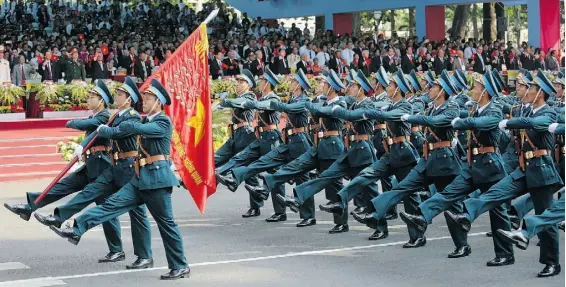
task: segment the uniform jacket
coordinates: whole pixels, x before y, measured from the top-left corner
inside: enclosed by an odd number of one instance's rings
[[[376,155],[379,157],[386,152],[382,143],[384,138],[386,137],[386,129],[379,128],[379,125],[386,123],[383,121],[376,120],[374,123],[375,127],[372,139],[374,147],[376,150]],[[384,92],[372,98],[373,99],[375,108],[378,109],[386,105],[390,105],[391,101],[386,92]]]
[[[503,119],[503,112],[491,101],[481,113],[475,111],[472,116],[455,122],[454,128],[458,130],[470,130],[467,143],[471,148],[488,147],[493,147],[497,148],[499,143],[499,139],[501,132],[498,126],[499,122]],[[467,166],[463,169],[462,174],[465,179],[472,179],[474,184],[489,183],[498,181],[507,175],[505,170],[503,160],[497,151],[492,153],[488,153],[472,155],[472,161],[471,166]],[[471,133],[475,136],[476,141]]]
[[[511,118],[507,123],[507,128],[512,129],[522,129],[524,133],[528,134],[529,138],[537,149],[546,149],[550,151],[549,155],[539,157],[526,160],[526,167],[524,172],[519,166],[510,174],[516,181],[525,177],[527,188],[533,188],[555,184],[562,184],[562,181],[553,163],[552,152],[554,145],[554,136],[548,130],[548,126],[557,121],[557,111],[546,105],[535,113],[531,112],[529,116]],[[526,152],[534,150],[530,143],[525,142],[522,146],[522,151]]]
[[[170,147],[173,129],[170,118],[162,112],[150,120],[148,116],[140,122],[128,121],[121,122],[118,129],[122,132],[141,137],[139,140],[140,145],[138,151],[141,158],[146,158],[142,148],[151,156],[158,155],[171,155]],[[178,180],[171,169],[171,160],[162,160],[140,167],[140,174],[139,178],[136,176],[132,177],[130,183],[141,191],[148,190],[172,187],[178,185]]]
[[[233,150],[239,151],[244,149],[246,147],[251,143],[256,140],[256,136],[252,127],[252,123],[254,120],[254,115],[255,113],[253,109],[247,109],[242,106],[249,101],[257,101],[255,94],[251,92],[248,92],[241,95],[237,98],[228,100],[224,100],[219,104],[223,107],[232,108],[232,123],[235,125],[239,124],[242,122],[248,122],[250,125],[241,127],[233,131],[233,136],[232,134],[234,145]]]
[[[84,147],[90,141],[88,137],[92,134],[96,134],[95,132],[99,125],[107,124],[110,117],[110,112],[106,109],[103,110],[92,116],[87,119],[83,119],[73,120],[67,123],[66,127],[75,129],[85,131],[85,140],[80,144]],[[93,154],[88,155],[85,163],[77,172],[81,171],[86,168],[87,177],[92,180],[97,178],[106,169],[110,166],[110,159],[107,152],[100,151]],[[110,146],[110,141],[104,138],[98,137],[91,147],[100,146]]]
[[[426,143],[434,143],[438,142],[437,137],[442,141],[452,141],[455,134],[450,122],[458,116],[459,110],[458,104],[452,101],[446,101],[437,108],[433,107],[429,108],[424,115],[413,115],[409,117],[408,122],[412,124],[423,126],[423,131],[426,136]],[[437,148],[430,151],[427,159],[423,158],[419,160],[415,169],[420,173],[426,172],[426,175],[430,177],[456,175],[460,173],[461,169],[461,164],[457,152],[451,147]]]
[[[305,102],[310,102],[310,98],[304,94],[298,95],[300,96],[290,98],[288,103],[283,103],[274,101],[272,105],[275,111],[284,112],[287,114],[287,124],[284,133],[287,133],[286,140],[286,144],[279,146],[278,150],[284,149],[288,149],[288,153],[291,159],[295,159],[308,150],[313,145],[307,133],[303,132],[288,135],[288,132],[295,128],[304,128],[308,131],[308,126],[309,120],[308,113],[304,106]]]
[[[258,110],[257,128],[259,129],[271,125],[279,125],[281,113],[271,108],[271,102],[280,102],[280,98],[273,92],[268,94],[263,96],[257,101],[248,101],[243,104],[244,108],[249,108]],[[281,144],[282,136],[280,131],[277,127],[276,129],[262,132],[260,132],[258,142],[261,156],[276,148]]]
[[[322,123],[318,129],[318,133],[329,131],[342,131],[344,124],[344,120],[321,112],[320,110],[326,107],[338,107],[346,109],[347,105],[344,99],[340,97],[329,100],[320,101],[316,104],[308,103],[306,106],[310,112],[312,117],[315,121],[315,124]],[[342,138],[341,136],[328,136],[330,137],[319,138],[317,147],[309,149],[309,153],[321,160],[336,160],[344,153],[345,149]]]

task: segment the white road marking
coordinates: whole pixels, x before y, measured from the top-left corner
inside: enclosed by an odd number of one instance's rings
[[[66,285],[66,283],[60,280],[52,279],[51,280],[48,276],[47,278],[40,279],[34,280],[36,279],[32,279],[26,282],[19,282],[15,281],[7,282],[0,282],[0,286],[28,287],[40,287],[53,286]]]
[[[385,247],[405,244],[407,240],[387,243],[339,248],[333,249],[326,249],[320,250],[299,252],[268,256],[247,258],[231,260],[206,262],[189,264],[190,267],[207,266],[229,264],[236,263],[260,261],[285,258],[316,255],[341,252],[359,250],[370,249],[380,247]],[[105,272],[91,273],[53,277],[46,277],[30,279],[10,281],[0,282],[0,286],[28,286],[26,285],[2,285],[7,283],[14,284],[21,284],[44,280],[60,280],[81,279],[91,277],[95,277],[117,275],[131,273],[143,272],[161,270],[165,270],[169,268],[166,266],[134,270],[122,270]],[[427,238],[427,241],[433,241],[438,240],[451,239],[450,235],[445,237]],[[480,232],[478,233],[469,233],[467,237],[485,235],[487,232]]]
[[[0,263],[0,271],[10,270],[23,269],[29,269],[30,267],[20,262],[8,262],[4,263]]]

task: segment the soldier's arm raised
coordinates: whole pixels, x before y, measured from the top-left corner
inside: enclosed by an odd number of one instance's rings
[[[432,127],[446,127],[451,126],[451,121],[458,116],[459,108],[453,109],[446,109],[443,113],[436,115],[432,116],[428,116],[418,115],[410,116],[407,121],[412,124],[422,125]]]
[[[556,121],[556,114],[544,114],[535,118],[527,117],[517,117],[509,119],[506,124],[507,128],[512,129],[533,129],[539,132],[547,131],[548,126]]]
[[[149,138],[160,138],[165,136],[167,132],[171,132],[171,122],[168,120],[155,119],[157,120],[148,123],[144,123],[128,121],[121,123],[118,128],[123,132],[128,133],[135,135],[142,135]]]
[[[454,128],[460,130],[465,130],[474,128],[476,129],[485,131],[490,130],[497,128],[500,121],[503,120],[503,115],[501,111],[497,110],[492,110],[487,115],[478,117],[469,117],[464,119],[460,119],[454,122]]]

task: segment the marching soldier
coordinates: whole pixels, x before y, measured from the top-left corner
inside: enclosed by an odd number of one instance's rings
[[[76,218],[73,227],[59,228],[55,226],[50,227],[53,231],[73,244],[77,245],[85,232],[102,223],[115,218],[141,205],[145,204],[158,225],[165,249],[169,270],[167,274],[161,275],[161,279],[166,280],[178,279],[189,276],[190,272],[183,250],[183,241],[178,227],[173,218],[171,197],[172,187],[177,185],[178,181],[170,167],[170,145],[173,127],[170,119],[162,110],[163,105],[171,105],[170,96],[160,82],[154,79],[148,89],[143,92],[143,111],[149,115],[142,122],[126,121],[120,123],[118,130],[122,132],[139,136],[139,149],[140,157],[136,160],[135,171],[136,175],[116,193],[108,198],[103,204],[88,210]]]
[[[404,97],[410,92],[410,86],[402,72],[398,71],[393,77],[388,86],[388,95],[392,101],[391,105],[384,106],[379,109],[361,110],[356,114],[362,118],[375,119],[386,122],[386,135],[383,139],[382,144],[386,152],[377,162],[361,171],[345,188],[340,191],[338,200],[325,206],[321,206],[321,210],[337,214],[341,214],[349,201],[357,194],[370,187],[375,187],[376,180],[393,175],[401,182],[413,167],[419,157],[417,152],[408,139],[410,132],[410,126],[399,121],[402,114],[412,113],[412,107]],[[368,239],[373,240],[382,239],[388,237],[388,232],[379,227],[383,225],[385,220],[387,209],[379,210],[371,208],[372,213],[382,212],[381,220],[372,221],[369,227],[376,230]],[[426,244],[426,240],[418,230],[410,229],[410,241],[405,244],[404,248],[420,247]],[[404,199],[405,209],[415,208],[420,200],[419,195],[412,195]],[[373,213],[353,214],[356,221],[360,218],[369,217]],[[384,194],[382,194],[372,199],[372,203],[378,198]]]
[[[257,139],[256,135],[252,126],[254,119],[255,110],[242,107],[245,101],[256,101],[256,96],[251,90],[257,86],[253,75],[249,70],[244,69],[240,75],[236,76],[237,85],[236,90],[238,96],[236,99],[222,100],[221,105],[232,109],[232,122],[229,126],[230,134],[230,138],[216,151],[214,157],[217,170],[230,161],[234,156],[242,151]],[[259,186],[259,178],[256,176],[252,176],[245,181],[250,186]],[[247,213],[242,216],[247,217],[247,215],[255,215],[251,213]],[[254,204],[257,201],[253,200]]]
[[[327,91],[327,100],[323,105],[307,103],[306,106],[314,116],[320,116],[320,129],[317,135],[318,149],[309,150],[311,158],[318,157],[320,169],[324,169],[318,177],[295,187],[295,198],[278,196],[292,211],[297,212],[304,203],[324,188],[332,190],[326,192],[327,198],[332,201],[336,199],[336,193],[342,185],[341,180],[346,175],[355,176],[357,170],[361,170],[359,166],[350,166],[348,155],[352,155],[352,163],[363,165],[367,165],[366,161],[373,161],[374,153],[369,148],[373,146],[369,141],[368,129],[374,128],[369,126],[370,122],[366,122],[363,129],[359,126],[353,128],[357,130],[358,137],[354,136],[354,143],[347,152],[345,149],[340,132],[343,126],[343,117],[336,117],[332,115],[332,109],[340,108],[345,109],[347,104],[338,98],[338,92],[345,88],[339,77],[334,71],[330,71],[322,89]],[[335,234],[350,231],[347,222],[347,214],[334,216],[335,225],[328,233]],[[359,81],[363,75],[357,74],[358,84],[350,85],[350,92],[354,91],[360,95],[360,101],[357,105],[363,106],[372,104],[370,100],[366,98]],[[366,79],[364,83],[366,89],[370,89]],[[306,159],[302,156],[296,160]],[[332,162],[332,157],[337,159]]]
[[[84,163],[79,169],[65,177],[55,185],[39,203],[35,205],[35,201],[41,194],[37,192],[28,192],[26,195],[27,199],[27,203],[19,204],[3,204],[7,209],[16,214],[26,221],[30,220],[31,214],[35,211],[69,195],[83,190],[88,184],[93,182],[106,170],[111,167],[109,158],[110,144],[109,139],[98,137],[92,146],[86,151],[86,155],[83,156],[83,148],[89,141],[84,141],[75,148],[74,155],[83,158]],[[108,123],[110,115],[106,105],[113,103],[113,98],[109,97],[110,94],[105,84],[101,81],[95,89],[91,91],[87,101],[88,108],[94,113],[87,119],[72,120],[66,123],[66,127],[84,131],[87,137],[95,132],[98,126]],[[104,262],[112,262],[124,260],[120,235],[120,226],[119,221],[117,218],[104,223],[103,227],[106,239],[110,253],[99,261]],[[98,200],[97,203],[102,203],[104,200]]]
[[[441,191],[419,205],[418,213],[402,212],[401,217],[404,222],[424,232],[435,216],[446,210],[446,214],[453,214],[449,209],[456,203],[463,200],[469,194],[478,189],[484,193],[492,186],[506,176],[503,162],[497,151],[497,147],[500,131],[496,126],[503,117],[501,110],[494,105],[493,98],[497,96],[492,77],[489,72],[484,75],[474,74],[475,85],[472,89],[472,99],[478,107],[465,119],[456,118],[452,120],[452,126],[459,130],[470,130],[467,141],[467,164],[453,181]],[[496,257],[487,263],[488,266],[500,266],[514,264],[513,247],[494,235],[493,239]],[[503,202],[490,211],[490,220],[492,232],[498,229],[510,230],[510,226],[506,208]],[[466,256],[471,253],[471,248],[467,242],[466,234],[460,230],[456,230],[452,235],[454,242],[459,242],[455,251],[448,256],[454,258]]]
[[[290,86],[292,94],[288,104],[284,104],[279,101],[261,101],[253,108],[287,113],[287,126],[283,133],[284,143],[261,157],[249,165],[241,166],[231,169],[231,173],[232,177],[219,175],[227,185],[230,185],[234,190],[244,181],[248,178],[262,172],[276,169],[297,158],[309,149],[312,144],[306,132],[308,131],[308,114],[304,107],[304,103],[309,102],[310,98],[304,93],[311,88],[307,78],[303,71],[299,70],[295,77],[291,82]],[[275,194],[280,194],[285,195],[285,185],[283,183],[276,186],[271,190],[273,203],[275,214],[265,220],[269,222],[287,221],[286,209],[285,205],[276,198]],[[313,225],[317,222],[309,219],[314,219],[314,200],[305,207],[304,211],[301,215],[301,219]],[[258,197],[266,201],[269,195],[269,191],[262,188],[256,188],[248,185],[247,189],[252,196]],[[308,180],[308,176],[304,174],[296,177],[295,183],[300,184]]]
[[[470,97],[468,95],[468,91],[470,87],[466,78],[466,74],[464,71],[457,69],[452,76],[453,80],[455,84],[456,91],[456,95],[450,99],[457,103],[460,109],[459,117],[463,118],[467,117],[469,112],[469,107],[465,105],[470,101]],[[458,142],[461,146],[465,146],[467,142],[468,131],[464,130],[459,130],[455,132]],[[461,154],[462,149],[457,151]],[[465,156],[465,151],[463,153]]]
[[[535,207],[535,214],[540,214],[552,204],[556,184],[563,184],[553,163],[551,152],[553,148],[553,136],[548,130],[549,125],[556,122],[557,116],[556,111],[545,103],[551,95],[556,92],[553,85],[540,69],[532,82],[526,83],[530,86],[524,101],[532,105],[532,112],[526,116],[502,120],[499,124],[499,128],[521,129],[521,140],[522,144],[518,167],[509,175],[493,186],[488,191],[477,198],[471,198],[463,202],[466,210],[463,214],[448,213],[449,218],[460,225],[463,230],[469,231],[472,223],[477,217],[486,211],[490,211],[504,203],[525,193],[530,193]],[[539,262],[545,265],[544,269],[537,275],[541,277],[553,276],[560,273],[559,260],[559,239],[556,227],[552,227],[538,234],[541,243],[540,258]]]
[[[238,101],[228,101],[224,100],[221,105],[227,107],[236,107],[246,109],[255,109],[259,111],[258,122],[258,126],[256,127],[257,139],[251,143],[243,150],[218,169],[216,173],[217,182],[224,185],[231,191],[235,191],[238,187],[224,175],[234,168],[250,164],[277,147],[281,144],[282,135],[278,128],[280,120],[280,112],[275,111],[270,107],[270,102],[280,102],[280,98],[274,92],[275,87],[280,83],[275,74],[266,66],[264,75],[260,77],[258,85],[262,95],[259,101],[242,98]],[[242,216],[245,218],[260,216],[260,208],[264,204],[263,199],[254,196],[250,193],[250,209]]]
[[[423,126],[426,134],[426,140],[423,147],[423,156],[419,160],[417,164],[403,180],[392,191],[383,194],[372,200],[376,212],[366,216],[354,216],[355,219],[369,226],[373,225],[384,216],[384,211],[426,186],[433,184],[440,193],[461,171],[460,160],[452,144],[454,137],[454,131],[450,122],[459,115],[459,105],[448,99],[457,94],[448,72],[444,71],[431,87],[429,95],[433,101],[433,106],[427,109],[425,115],[417,115],[405,114],[401,116],[401,121]],[[467,255],[465,237],[459,236],[457,226],[448,224],[457,250],[450,254],[450,259]],[[463,205],[459,202],[452,205],[450,209],[461,211]],[[413,229],[414,226],[407,226]]]
[[[135,174],[134,169],[135,159],[138,155],[137,137],[118,129],[120,123],[129,121],[134,122],[141,122],[141,117],[132,107],[132,103],[138,103],[140,95],[135,83],[130,77],[126,77],[124,84],[120,87],[113,99],[118,108],[118,114],[112,122],[110,127],[103,125],[98,126],[97,133],[91,133],[82,143],[87,144],[95,135],[112,140],[113,152],[111,159],[112,166],[104,171],[95,181],[89,184],[80,192],[69,201],[55,209],[53,215],[42,215],[36,212],[34,215],[38,221],[47,226],[61,227],[62,223],[70,218],[93,202],[100,204],[108,197],[128,183]],[[134,253],[138,258],[134,263],[127,265],[127,269],[153,268],[153,262],[151,250],[151,231],[144,205],[129,211],[131,222]],[[115,262],[124,260],[125,256],[121,244],[117,246],[109,246],[111,251],[108,255],[98,261],[100,262]],[[98,81],[96,92],[111,95],[103,81]],[[120,239],[120,231],[116,236]],[[119,227],[119,220],[116,225]]]

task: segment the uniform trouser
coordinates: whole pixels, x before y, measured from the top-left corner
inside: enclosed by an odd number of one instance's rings
[[[245,148],[245,146],[238,146],[233,137],[230,137],[218,150],[214,153],[215,167],[218,168],[227,163],[232,157]]]
[[[290,161],[289,149],[287,145],[282,145],[262,156],[260,158],[249,165],[241,166],[235,168],[231,170],[233,176],[238,186],[240,184],[244,181],[262,172],[267,171],[275,170],[286,164]],[[280,194],[285,197],[285,182],[284,182],[277,185],[277,186],[270,190],[272,194],[272,203],[276,214],[284,214],[286,211],[286,206],[277,198],[276,194]],[[295,176],[297,185],[306,182],[309,178],[307,174],[300,174]],[[311,218],[313,214],[311,216],[306,218]]]
[[[81,236],[90,229],[102,223],[115,218],[140,206],[145,204],[156,222],[163,241],[169,269],[181,269],[187,267],[187,262],[184,254],[182,237],[178,227],[174,220],[172,207],[171,196],[172,188],[170,187],[148,190],[140,190],[129,182],[116,193],[111,196],[102,204],[96,207],[89,209],[75,219],[74,230],[75,234]]]
[[[93,181],[87,177],[86,167],[78,172],[72,173],[60,180],[49,192],[38,205],[33,202],[39,197],[40,193],[32,192],[27,193],[27,198],[28,204],[33,212],[34,211],[48,205],[71,194],[79,192]],[[103,229],[108,247],[110,252],[122,252],[122,243],[120,237],[120,226],[119,219],[117,218],[103,224]],[[95,203],[99,204],[103,201],[98,201]]]
[[[257,142],[253,142],[247,147],[233,156],[223,165],[217,169],[217,173],[223,174],[236,167],[248,165],[257,160],[261,157],[260,148]],[[250,208],[258,208],[263,207],[264,203],[262,199],[256,196],[252,196],[250,193],[249,198]],[[255,176],[252,176],[245,180],[246,184],[256,187],[260,187],[259,179],[256,174]],[[228,148],[221,152],[222,157],[226,158]],[[215,153],[215,163],[217,157],[216,155],[222,148]],[[220,162],[220,156],[218,156],[219,160]]]
[[[386,212],[391,206],[395,206],[403,199],[405,207],[405,212],[410,213],[418,213],[418,203],[415,203],[415,193],[422,190],[422,188],[432,182],[438,190],[444,189],[456,176],[427,177],[425,173],[420,173],[413,168],[406,177],[394,189],[375,198],[372,201],[376,211],[372,216],[379,220],[385,218]],[[466,241],[466,234],[459,231],[458,227],[452,224],[448,224],[448,228],[456,247],[460,247],[464,245]],[[407,227],[410,235],[410,239],[414,240],[425,235],[418,231],[412,226],[408,225]],[[454,212],[458,213],[462,213],[462,202],[456,202],[449,209]]]
[[[58,207],[54,211],[54,216],[61,222],[67,220],[94,202],[98,205],[103,204],[107,197],[111,195],[122,187],[118,185],[113,181],[110,182],[102,175],[95,181],[87,185],[82,191],[78,193],[68,202]],[[151,233],[150,224],[146,215],[145,206],[142,205],[129,211],[134,252],[137,257],[147,259],[152,258],[151,245]],[[103,223],[104,232],[111,252],[118,252],[123,251],[121,239],[120,219],[116,218]],[[117,242],[121,243],[118,245],[110,245]]]
[[[550,207],[553,201],[553,194],[556,186],[552,185],[531,188],[527,188],[525,176],[515,179],[509,175],[491,187],[488,191],[477,198],[471,198],[463,202],[467,218],[472,222],[480,215],[487,211],[490,211],[513,199],[526,193],[530,193],[534,204],[535,214],[542,214],[546,208]],[[543,264],[559,264],[559,237],[557,227],[555,226],[538,233],[540,241],[540,253],[539,262]],[[505,230],[509,229],[500,228]]]
[[[358,201],[363,200],[362,206],[365,207],[365,212],[370,213],[374,212],[374,208],[371,202],[372,199],[379,194],[371,191],[373,190],[369,190],[370,192],[366,192],[357,194],[354,198],[354,205],[358,207],[360,205],[355,202]],[[381,186],[381,191],[384,192],[390,191],[392,188],[392,177],[387,177],[379,179]],[[396,206],[389,209],[388,214],[392,214],[396,213]],[[376,156],[379,161],[385,153],[377,153]],[[378,228],[378,230],[383,231],[387,231],[387,225],[379,225],[385,228],[385,229]]]
[[[344,188],[339,192],[339,196],[342,206],[347,206],[349,201],[358,194],[368,190],[368,189],[377,188],[376,181],[384,178],[388,178],[393,174],[399,180],[403,180],[415,164],[414,163],[403,166],[402,167],[394,168],[389,164],[389,157],[382,157],[381,159],[364,169]],[[375,200],[383,195],[392,192],[390,191],[374,196],[371,201],[373,215],[377,212],[382,213],[384,216],[379,217],[377,226],[372,226],[372,228],[382,231],[387,231],[386,215],[390,209],[391,206],[383,210],[378,209],[381,207],[374,205]],[[406,209],[410,210],[416,207],[420,201],[419,195],[414,194],[409,197],[405,198],[404,203]],[[422,232],[420,232],[415,228],[409,228],[410,239],[416,239],[422,236]]]
[[[531,215],[523,217],[523,232],[527,238],[531,238],[542,231],[547,229],[556,227],[557,224],[565,220],[565,197],[563,196],[557,200],[548,208],[540,215]],[[562,192],[564,191],[564,188],[561,188]]]
[[[265,182],[267,187],[273,194],[278,193],[284,195],[284,184],[291,179],[300,176],[296,186],[309,181],[308,172],[317,168],[319,173],[321,173],[330,167],[334,160],[322,160],[317,158],[315,153],[314,157],[310,152],[306,152],[294,160],[285,165],[273,174],[269,174],[265,175]],[[299,210],[300,218],[302,219],[315,218],[315,205],[314,196],[304,200],[300,206]],[[327,199],[329,194],[336,194],[337,192],[342,186],[341,180],[337,180],[325,188]],[[297,194],[293,195],[298,198]]]
[[[299,203],[301,204],[312,197],[323,189],[334,184],[335,181],[342,180],[343,177],[348,176],[351,178],[355,178],[358,173],[368,165],[353,167],[351,167],[346,157],[342,159],[335,161],[324,171],[320,174],[318,178],[311,180],[296,187],[297,198]],[[347,224],[348,214],[348,209],[345,205],[343,215],[334,214],[334,224]],[[332,197],[328,199],[334,203],[339,200],[337,192],[332,194],[326,194]]]
[[[519,219],[523,219],[528,213],[534,209],[534,205],[530,194],[526,194],[522,196],[521,196],[514,201],[511,206],[511,209]],[[557,191],[559,194],[559,198],[561,198],[560,194],[564,193],[562,189]]]
[[[450,184],[430,198],[419,205],[420,212],[429,224],[432,223],[432,219],[442,212],[449,210],[453,205],[461,203],[470,194],[474,192],[478,189],[482,192],[486,192],[495,182],[478,184],[474,184],[472,178],[466,180],[462,175],[458,175]],[[496,229],[501,229],[509,231],[511,228],[506,206],[508,202],[502,202],[490,210],[490,221],[492,234],[496,234]],[[494,250],[497,257],[502,257],[513,256],[513,252],[512,245],[503,240],[497,236],[493,236]],[[463,230],[459,229],[451,234],[454,242],[459,242],[456,247],[468,246],[467,235]]]

